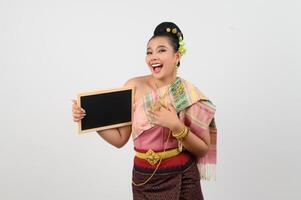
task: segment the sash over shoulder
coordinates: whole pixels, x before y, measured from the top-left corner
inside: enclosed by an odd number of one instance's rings
[[[160,88],[156,91],[151,91],[139,99],[134,105],[132,132],[132,137],[134,141],[144,131],[155,126],[149,122],[152,120],[148,117],[148,112],[154,104],[157,101],[162,98],[162,94],[167,92],[167,95],[164,95],[164,99],[165,103],[173,105],[179,115],[180,120],[187,126],[189,126],[191,131],[199,137],[201,138],[203,131],[209,128],[210,132],[210,143],[209,150],[206,155],[198,160],[198,167],[202,180],[215,180],[216,152],[216,146],[217,130],[215,125],[214,116],[216,110],[215,106],[197,87],[185,80],[178,77],[172,84]]]

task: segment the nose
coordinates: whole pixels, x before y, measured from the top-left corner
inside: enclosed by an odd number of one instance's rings
[[[156,61],[158,58],[156,54],[154,52],[151,56],[150,60],[152,61]]]

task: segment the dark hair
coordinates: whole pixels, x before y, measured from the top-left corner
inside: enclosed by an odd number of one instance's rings
[[[171,22],[161,22],[155,29],[153,35],[150,39],[150,40],[157,37],[162,36],[164,36],[168,38],[171,46],[173,47],[175,53],[176,52],[177,52],[179,48],[179,37],[182,37],[183,40],[184,38],[183,34],[180,29],[175,23]],[[179,62],[177,66],[181,65],[180,64],[180,62]],[[172,31],[175,30],[175,32]]]
[[[178,26],[175,23],[171,22],[163,22],[157,26],[154,31],[154,35],[150,38],[150,40],[156,37],[161,36],[165,36],[169,39],[170,43],[173,48],[175,52],[177,52],[179,48],[179,36],[181,36],[184,40],[184,37],[182,32]],[[174,29],[178,32],[174,33],[172,32],[173,28]],[[171,31],[167,32],[167,30],[168,29]]]

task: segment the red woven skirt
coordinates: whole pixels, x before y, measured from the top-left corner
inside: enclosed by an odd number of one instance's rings
[[[136,200],[203,200],[203,196],[200,183],[200,175],[194,158],[191,154],[187,152],[183,152],[177,156],[162,161],[160,166],[158,170],[152,178],[145,184],[141,186],[136,186],[132,183],[133,199]],[[133,181],[137,184],[145,182],[151,175],[155,167],[150,165],[147,161],[135,157],[134,161],[133,176]]]

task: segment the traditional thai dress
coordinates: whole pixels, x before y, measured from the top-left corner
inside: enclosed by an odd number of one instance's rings
[[[134,200],[144,200],[148,199],[153,200],[176,200],[180,199],[195,200],[203,199],[203,196],[200,183],[200,179],[210,180],[215,178],[216,150],[216,129],[214,121],[215,106],[193,85],[184,79],[178,78],[171,84],[158,89],[157,91],[152,91],[140,98],[134,105],[132,130],[132,134],[136,155],[134,159],[133,176],[133,183],[132,187]],[[169,104],[174,106],[180,119],[186,126],[190,128],[190,134],[194,134],[200,138],[204,137],[204,132],[209,126],[211,143],[209,147],[209,150],[205,156],[201,158],[197,158],[186,150],[181,148],[181,142],[171,136],[169,128],[153,125],[147,112],[159,103],[162,106]],[[168,152],[168,157],[164,158],[165,153]]]

